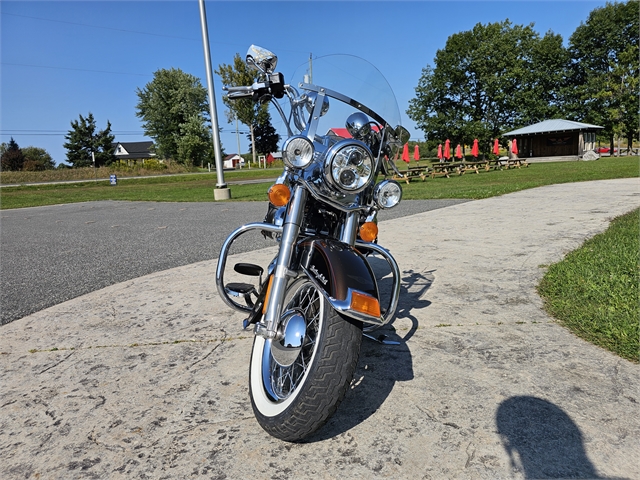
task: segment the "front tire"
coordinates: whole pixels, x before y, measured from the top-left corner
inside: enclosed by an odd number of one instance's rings
[[[293,311],[304,317],[306,328],[302,345],[294,361],[288,366],[284,366],[273,357],[272,344],[275,340],[266,340],[260,336],[255,336],[250,365],[250,395],[254,413],[261,427],[274,437],[287,441],[300,441],[321,427],[336,410],[347,390],[356,367],[362,338],[362,324],[338,315],[313,283],[306,278],[301,278],[288,285],[282,312]]]

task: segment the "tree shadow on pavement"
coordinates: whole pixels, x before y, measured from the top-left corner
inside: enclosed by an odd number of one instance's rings
[[[432,303],[422,298],[433,282],[432,272],[419,273],[411,271],[404,271],[402,277],[402,283],[398,308],[394,320],[389,324],[372,333],[376,338],[383,334],[387,340],[399,342],[399,345],[389,345],[363,338],[358,365],[350,388],[337,411],[319,431],[307,439],[308,443],[329,439],[347,431],[359,424],[375,413],[388,397],[396,382],[413,380],[412,356],[407,342],[414,334],[418,327],[418,321],[413,312],[427,307]],[[386,277],[380,280],[380,264],[370,260],[377,276],[382,298],[389,292],[391,279]],[[409,330],[396,330],[393,323],[404,318],[412,322]]]
[[[562,409],[550,402],[531,396],[516,396],[503,401],[499,406],[496,413],[496,425],[504,446],[510,458],[512,469],[523,473],[526,479],[551,479],[566,478],[595,479],[606,478],[599,475],[586,454],[580,429]]]

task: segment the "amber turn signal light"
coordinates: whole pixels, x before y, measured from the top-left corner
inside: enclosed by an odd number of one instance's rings
[[[365,222],[360,228],[359,232],[362,240],[369,242],[373,242],[377,237],[378,233],[378,229],[377,225],[373,222]]]
[[[358,292],[352,291],[350,309],[375,317],[381,317],[380,308],[378,300],[371,296]]]
[[[287,186],[283,184],[274,184],[269,188],[268,195],[269,200],[274,206],[279,207],[285,206],[289,201],[291,196],[291,192]]]
[[[267,306],[271,291],[274,276],[272,274],[269,279],[269,283],[268,284],[267,289],[262,308],[262,311],[263,315],[267,313],[266,312]]]

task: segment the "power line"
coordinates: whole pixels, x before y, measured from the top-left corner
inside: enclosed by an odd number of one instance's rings
[[[29,67],[40,68],[53,69],[64,70],[79,71],[95,73],[114,74],[124,75],[141,76],[146,76],[144,77],[153,76],[150,74],[145,74],[133,73],[121,72],[107,71],[86,69],[72,68],[68,67],[50,66],[28,64],[1,62],[2,65],[16,66]]]
[[[170,35],[130,30],[87,24],[62,20],[58,20],[24,15],[10,13],[4,12],[0,12],[4,15],[46,21],[56,23],[60,23],[87,27],[108,30],[121,32],[132,33],[151,36],[162,37],[194,41],[200,41],[199,39]]]
[[[201,42],[201,39],[154,33],[108,27],[68,21],[23,15],[5,12],[0,12],[1,15],[5,15],[38,20],[56,23],[60,23],[86,27],[100,29],[122,32],[138,34],[159,37],[178,39],[184,40]],[[209,43],[228,46],[246,48],[246,45],[242,45],[234,43],[211,41]],[[297,53],[306,53],[301,51],[282,48],[278,50]]]

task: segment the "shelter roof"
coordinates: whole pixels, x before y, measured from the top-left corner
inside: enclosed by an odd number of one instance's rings
[[[554,119],[550,120],[547,120],[512,131],[505,133],[504,136],[517,136],[570,131],[580,131],[597,129],[601,129],[604,127],[595,125],[573,121],[562,119]]]

